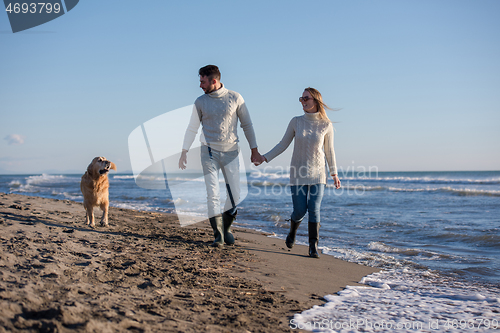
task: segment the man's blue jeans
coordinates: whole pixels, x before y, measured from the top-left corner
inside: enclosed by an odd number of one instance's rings
[[[296,222],[301,222],[307,212],[309,213],[309,222],[316,223],[320,223],[320,212],[321,202],[324,194],[325,184],[315,184],[313,185],[303,185],[291,186],[291,190],[293,206],[293,212],[291,216],[291,219]]]
[[[234,151],[224,152],[214,150],[207,146],[201,146],[201,160],[204,176],[207,193],[208,216],[213,217],[221,214],[220,203],[219,170],[221,170],[225,180],[227,196],[223,211],[235,216],[240,197],[240,184],[239,161],[239,149]]]

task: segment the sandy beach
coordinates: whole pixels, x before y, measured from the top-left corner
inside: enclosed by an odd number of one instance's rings
[[[85,213],[81,203],[12,194],[0,194],[0,316],[0,332],[129,332],[290,332],[289,322],[294,314],[324,303],[323,296],[336,293],[348,285],[353,285],[377,269],[346,262],[323,254],[319,260],[307,257],[307,247],[298,245],[291,251],[285,248],[283,240],[272,238],[258,232],[235,228],[236,245],[217,249],[209,247],[213,237],[207,222],[181,228],[175,215],[110,208],[110,226],[90,229],[85,225]]]

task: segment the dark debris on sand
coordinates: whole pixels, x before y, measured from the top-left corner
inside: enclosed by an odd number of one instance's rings
[[[231,275],[231,271],[246,269],[243,264],[254,260],[250,254],[236,245],[217,249],[210,248],[211,236],[208,230],[201,228],[180,228],[174,216],[170,215],[110,208],[110,228],[88,229],[84,224],[84,211],[80,204],[39,198],[0,194],[0,225],[3,231],[0,235],[0,331],[29,332],[278,332],[290,332],[288,325],[291,316],[300,310],[300,304],[278,292],[267,291],[256,282]]]

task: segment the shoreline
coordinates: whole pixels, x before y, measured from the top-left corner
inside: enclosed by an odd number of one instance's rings
[[[0,225],[3,230],[0,240],[0,331],[32,330],[99,332],[129,330],[144,332],[168,331],[197,332],[201,330],[219,332],[290,332],[289,322],[295,314],[325,303],[323,296],[336,293],[349,285],[357,285],[361,278],[379,270],[324,255],[319,259],[308,258],[307,246],[297,245],[291,250],[286,249],[283,240],[269,237],[263,233],[237,227],[233,229],[237,244],[219,249],[209,247],[212,241],[212,232],[207,221],[181,228],[175,214],[147,212],[110,207],[109,218],[110,227],[88,228],[85,223],[85,211],[79,202],[21,195],[0,193]],[[100,210],[95,209],[96,217],[100,215]]]

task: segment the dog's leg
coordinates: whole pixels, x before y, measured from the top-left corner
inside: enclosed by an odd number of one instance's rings
[[[108,221],[108,209],[109,203],[105,202],[107,203],[102,203],[100,207],[103,212],[102,218],[101,221],[101,226],[105,226],[107,227],[109,226]]]
[[[92,228],[95,228],[95,224],[94,217],[93,207],[88,209],[87,214],[89,216],[89,220],[90,220],[88,225]]]
[[[88,226],[90,222],[89,220],[89,216],[87,210],[86,202],[84,200],[83,205],[86,215],[86,223]]]
[[[87,225],[91,227],[91,228],[95,228],[94,215],[93,208],[91,205],[85,204],[84,205],[84,206],[86,210],[86,219]]]

